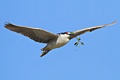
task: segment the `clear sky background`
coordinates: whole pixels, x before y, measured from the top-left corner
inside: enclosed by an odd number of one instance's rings
[[[0,3],[0,59],[0,80],[120,80],[120,0],[1,0]],[[115,25],[97,30],[91,33],[87,33],[80,36],[85,45],[78,48],[73,45],[77,40],[75,39],[71,40],[68,44],[63,47],[53,50],[43,57],[41,58],[39,57],[42,52],[43,51],[39,50],[45,46],[45,44],[38,43],[28,38],[14,32],[8,30],[3,27],[6,22],[10,22],[17,25],[28,26],[45,29],[51,32],[56,33],[67,31],[73,31],[84,28],[99,25],[113,22],[113,21],[118,20],[118,21]]]

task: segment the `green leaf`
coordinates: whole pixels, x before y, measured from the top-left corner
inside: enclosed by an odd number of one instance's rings
[[[77,46],[80,47],[80,44],[83,45],[85,44],[79,40],[81,40],[81,39],[77,37],[76,36],[77,42],[74,43],[75,46],[77,47]],[[79,46],[78,46],[78,45],[79,45]]]
[[[79,43],[80,42],[75,42],[77,43],[73,44],[77,46]]]
[[[82,39],[78,38],[76,39],[79,41]]]
[[[81,42],[82,45],[85,45],[83,44],[85,43]]]
[[[74,34],[74,32],[70,32],[70,34]]]

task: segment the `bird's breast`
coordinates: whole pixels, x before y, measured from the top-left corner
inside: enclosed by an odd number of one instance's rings
[[[52,49],[61,47],[68,43],[69,42],[69,38],[64,36],[60,36],[55,40],[53,40],[48,43],[48,47]]]
[[[68,36],[61,35],[61,37],[60,35],[56,41],[56,47],[61,47],[68,43],[69,41],[69,40]]]

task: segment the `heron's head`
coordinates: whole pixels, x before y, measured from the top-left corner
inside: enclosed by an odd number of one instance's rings
[[[74,32],[61,32],[63,33],[58,33],[58,35],[62,34],[65,35],[63,34],[70,35],[74,35]]]
[[[70,38],[74,36],[74,32],[61,32],[63,33],[58,33],[58,35],[64,35],[68,37],[70,39],[72,39]]]

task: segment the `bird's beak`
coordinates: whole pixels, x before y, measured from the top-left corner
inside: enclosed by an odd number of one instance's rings
[[[71,31],[69,35],[71,35],[69,37],[70,39],[74,37],[76,35],[72,32]]]
[[[69,34],[70,36],[74,36],[74,34]]]

